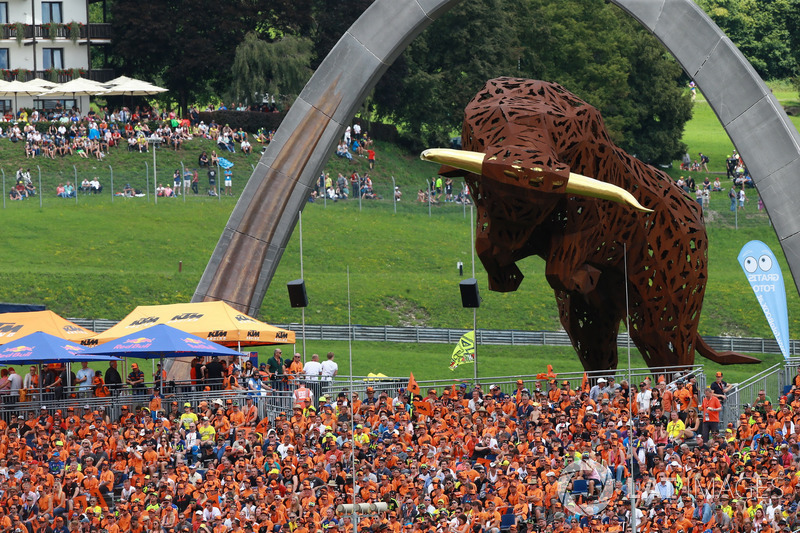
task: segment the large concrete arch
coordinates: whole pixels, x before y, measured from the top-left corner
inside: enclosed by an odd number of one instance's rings
[[[312,77],[286,117],[252,175],[225,228],[194,295],[193,301],[222,300],[252,315],[257,315],[272,277],[316,179],[349,121],[387,68],[422,30],[461,0],[376,0],[342,37]],[[747,164],[767,208],[793,274],[800,273],[800,194],[789,194],[800,187],[800,136],[760,77],[724,33],[690,0],[611,0],[655,35],[697,83]]]

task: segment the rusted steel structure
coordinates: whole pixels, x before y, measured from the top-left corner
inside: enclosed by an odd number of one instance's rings
[[[629,314],[632,339],[649,366],[692,365],[695,352],[720,363],[757,362],[751,358],[730,352],[718,354],[705,344],[697,330],[707,279],[707,239],[700,206],[664,173],[636,159],[613,144],[596,109],[555,83],[502,77],[488,82],[467,106],[462,135],[464,151],[429,149],[422,158],[445,164],[439,173],[466,179],[477,207],[476,250],[488,274],[491,291],[515,291],[524,277],[515,262],[534,254],[546,260],[546,277],[555,293],[562,323],[587,371],[617,367],[617,335],[621,321]]]

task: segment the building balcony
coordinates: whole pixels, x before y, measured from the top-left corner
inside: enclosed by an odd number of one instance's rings
[[[33,26],[27,24],[19,26],[14,23],[0,25],[0,39],[11,39],[23,41],[26,45],[31,44],[35,35],[37,41],[50,41],[54,42],[70,40],[78,44],[84,44],[89,40],[94,43],[103,44],[111,42],[112,29],[111,24],[103,23],[80,24],[74,33],[69,23],[60,23],[40,24]],[[22,35],[18,38],[21,29]]]
[[[111,80],[116,77],[113,69],[109,68],[93,69],[89,72],[87,68],[77,68],[73,69],[59,69],[41,70],[33,71],[20,69],[10,70],[0,70],[0,79],[7,81],[17,79],[21,81],[28,81],[34,78],[38,78],[59,83],[64,83],[73,79],[79,76],[103,83]]]

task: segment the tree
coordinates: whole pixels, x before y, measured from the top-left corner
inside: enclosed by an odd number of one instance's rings
[[[781,79],[797,75],[798,61],[796,49],[792,50],[796,36],[792,31],[791,20],[797,16],[798,3],[794,0],[697,0],[698,4],[726,34],[745,56],[763,79]]]
[[[459,132],[465,106],[487,79],[516,72],[518,49],[512,16],[523,3],[518,0],[473,0],[459,5],[444,15],[411,44],[396,65],[392,67],[375,90],[375,102],[379,113],[401,124],[414,148],[447,145],[451,136]]]
[[[161,82],[177,101],[182,113],[186,113],[189,102],[224,93],[230,82],[230,65],[233,60],[233,52],[248,31],[256,30],[260,11],[265,11],[269,4],[268,0],[231,0],[224,2],[212,0],[163,0],[149,4],[145,10],[140,3],[133,0],[116,0],[112,6],[112,22],[115,37],[112,43],[116,69],[121,73]]]
[[[691,104],[681,85],[682,70],[657,41],[618,8],[601,0],[472,0],[456,7],[422,34],[401,57],[403,61],[389,69],[392,85],[388,91],[376,90],[375,99],[379,113],[402,125],[417,147],[447,145],[450,136],[459,131],[464,107],[487,79],[499,76],[525,77],[557,82],[600,110],[612,138],[619,146],[649,163],[670,162],[686,148],[680,141],[684,124],[690,116]]]
[[[312,0],[313,10],[313,19],[311,36],[314,43],[314,58],[312,62],[312,68],[316,69],[343,35],[365,10],[372,4],[374,0],[350,0],[346,2],[333,2],[329,0]]]
[[[309,38],[288,35],[274,42],[268,42],[259,38],[255,31],[246,35],[244,40],[236,49],[232,67],[233,81],[233,93],[237,99],[250,103],[259,100],[267,93],[289,97],[297,96],[312,74],[309,64],[311,60],[313,44]]]

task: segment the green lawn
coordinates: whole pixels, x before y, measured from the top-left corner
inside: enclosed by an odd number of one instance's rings
[[[143,189],[148,170],[152,181],[152,155],[116,150],[102,163],[74,158],[54,161],[24,161],[22,147],[0,139],[0,167],[5,173],[8,187],[17,164],[41,166],[45,206],[40,210],[38,199],[9,203],[0,212],[0,222],[6,231],[0,276],[0,301],[41,303],[68,317],[121,319],[136,305],[170,303],[189,300],[237,198],[194,197],[158,200],[144,198],[111,200],[110,191],[102,196],[79,196],[77,202],[53,197],[52,190],[60,182],[97,173],[110,186],[109,163],[114,169],[115,189],[126,180]],[[347,268],[350,272],[352,319],[357,324],[471,328],[472,312],[461,308],[456,262],[463,261],[467,277],[471,270],[469,211],[453,204],[432,207],[415,203],[415,193],[437,169],[392,145],[378,143],[378,164],[372,175],[381,200],[320,203],[308,205],[303,214],[304,271],[311,305],[305,314],[308,324],[347,324]],[[730,213],[725,192],[714,194],[706,217],[710,242],[708,288],[700,325],[700,334],[771,337],[770,330],[735,259],[742,245],[753,238],[763,240],[773,248],[788,276],[788,269],[766,214],[757,210],[757,197],[753,190],[744,213]],[[543,261],[530,257],[519,264],[526,277],[517,293],[489,293],[480,263],[476,270],[483,299],[478,327],[490,329],[560,330],[553,294],[543,275]],[[467,366],[451,374],[447,367],[452,346],[355,343],[354,350],[356,373],[375,372],[405,376],[409,368],[418,368],[422,377],[443,377],[473,372]],[[552,362],[561,371],[578,370],[579,362],[570,348],[484,347],[479,357],[481,374],[536,373]],[[261,310],[260,318],[277,323],[300,322],[300,311],[289,306],[285,282],[300,277],[299,232],[296,228]],[[730,142],[706,103],[698,102],[684,137],[692,153],[701,150],[711,155],[712,170],[722,170]],[[214,149],[208,141],[194,141],[183,152],[158,151],[159,181],[164,181],[183,162],[192,167],[200,151]],[[800,301],[792,280],[787,283],[791,337],[800,335]],[[234,165],[237,194],[258,156],[230,155]],[[334,157],[325,169],[333,174],[367,171],[366,159],[357,158],[353,164]],[[309,343],[309,350],[346,352],[346,343]],[[391,200],[392,177],[405,193],[395,212]],[[755,366],[726,371],[741,376],[751,375]]]
[[[689,153],[692,158],[699,160],[698,152],[702,152],[710,157],[709,168],[712,172],[725,172],[725,161],[734,148],[733,144],[708,103],[700,92],[698,95],[693,110],[692,120],[688,123],[683,136],[683,142],[687,144]],[[784,107],[800,105],[797,91],[787,83],[776,82],[768,84],[776,97]],[[794,124],[796,128],[800,128],[800,116],[794,116],[789,118]],[[680,161],[673,162],[674,168],[679,169]],[[679,170],[675,170],[676,175]]]

